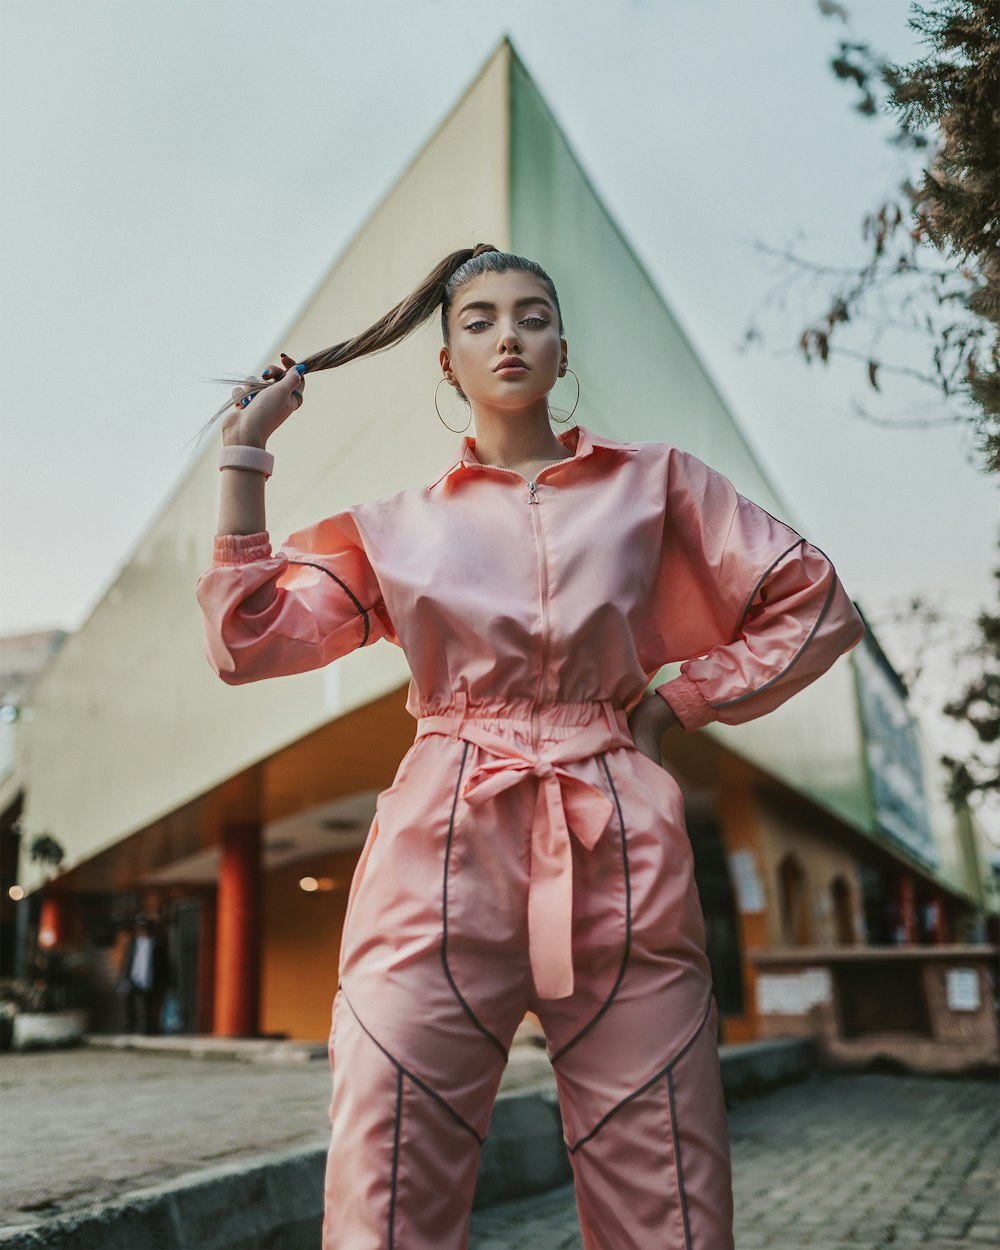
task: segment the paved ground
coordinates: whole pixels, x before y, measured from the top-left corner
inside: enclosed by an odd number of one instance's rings
[[[822,1074],[730,1109],[739,1250],[907,1250],[919,1246],[942,1250],[1000,1245],[1000,1169],[997,1086],[991,1082],[895,1076]],[[2,1104],[0,1225],[24,1223],[59,1211],[69,1211],[195,1170],[294,1147],[326,1143],[329,1075],[325,1061],[278,1064],[137,1052],[82,1050],[5,1055],[0,1066],[0,1100]],[[581,1243],[571,1187],[542,1197],[474,1213],[472,1250],[579,1250]],[[515,1046],[503,1088],[525,1087],[545,1075],[545,1052]]]
[[[1000,1153],[998,1149],[998,1090],[991,1082],[898,1076],[823,1074],[729,1110],[738,1250],[883,1250],[975,1248],[1000,1245]],[[475,1212],[470,1250],[581,1250],[572,1185],[539,1197]]]
[[[4,1129],[0,1142],[2,1173],[0,1224],[16,1224],[153,1185],[194,1169],[321,1140],[326,1129],[326,1105],[329,1077],[322,1064],[302,1064],[280,1068],[231,1060],[200,1060],[182,1056],[79,1050],[6,1054],[0,1067],[0,1089]]]
[[[198,1059],[185,1054],[85,1049],[4,1054],[0,1063],[0,1226],[25,1223],[117,1197],[189,1172],[297,1147],[325,1143],[329,1135],[328,1110],[331,1079],[326,1059],[285,1063],[250,1062],[229,1058]],[[501,1090],[521,1088],[551,1073],[544,1051],[521,1045],[513,1047]]]

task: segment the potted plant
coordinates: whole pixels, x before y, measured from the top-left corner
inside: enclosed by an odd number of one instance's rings
[[[84,956],[69,948],[39,949],[27,978],[0,978],[0,1047],[17,1050],[74,1045],[81,1041],[88,1024],[91,988],[84,974]]]

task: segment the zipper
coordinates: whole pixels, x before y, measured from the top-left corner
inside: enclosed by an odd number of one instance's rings
[[[540,514],[537,509],[532,514],[539,560],[539,574],[542,623],[542,648],[539,684],[532,710],[532,748],[537,753],[539,742],[540,718],[538,708],[544,696],[547,683],[549,646],[548,581],[546,552]],[[532,481],[529,485],[530,496],[529,501],[537,505],[536,482]]]
[[[486,465],[478,465],[479,468],[508,473],[518,477],[529,486],[529,504],[538,504],[536,490],[537,482],[542,474],[553,468],[568,462],[573,457],[569,457],[543,466],[536,474],[534,479],[530,480],[518,472],[502,466]]]
[[[532,518],[539,563],[539,579],[542,625],[542,645],[540,677],[531,713],[531,735],[532,749],[537,753],[540,737],[540,721],[539,706],[546,691],[550,635],[548,605],[548,578],[546,550],[539,512],[532,512]],[[509,473],[518,477],[528,485],[528,505],[538,505],[537,484],[542,474],[549,470],[567,462],[571,457],[543,466],[531,481],[516,471],[501,466],[481,465],[483,469]]]

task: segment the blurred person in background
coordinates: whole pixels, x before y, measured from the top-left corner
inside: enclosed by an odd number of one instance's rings
[[[123,1004],[125,1033],[158,1034],[160,1012],[169,977],[168,957],[165,940],[159,932],[154,918],[145,913],[140,913],[135,917],[132,934],[124,949],[119,972],[118,990]]]

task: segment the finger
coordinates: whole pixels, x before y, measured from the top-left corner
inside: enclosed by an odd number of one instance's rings
[[[288,370],[285,374],[281,382],[285,387],[289,394],[293,393],[297,390],[301,392],[305,384],[304,376],[297,370],[302,366],[298,366]]]

